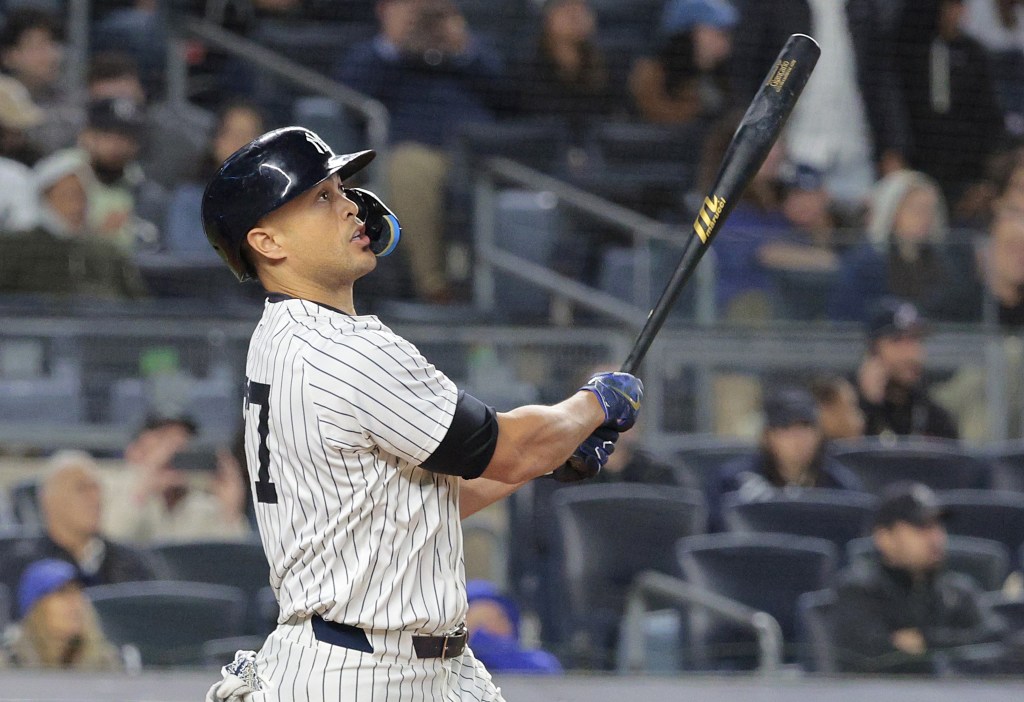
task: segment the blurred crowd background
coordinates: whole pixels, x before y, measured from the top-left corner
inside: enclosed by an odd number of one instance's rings
[[[254,536],[239,426],[244,348],[263,304],[258,286],[237,284],[204,239],[199,213],[204,184],[227,155],[270,128],[298,123],[316,130],[338,153],[374,148],[379,156],[361,184],[380,194],[403,222],[403,243],[356,291],[359,311],[380,314],[461,385],[500,409],[562,397],[593,369],[621,358],[674,265],[742,114],[790,33],[809,33],[822,44],[822,58],[782,137],[720,232],[641,372],[649,391],[643,425],[624,437],[606,472],[591,485],[562,488],[541,480],[465,524],[474,650],[496,670],[771,671],[1010,675],[1022,673],[1024,482],[1024,2],[1006,0],[0,0],[0,600],[0,625],[8,622],[3,665],[129,669],[167,665],[222,665],[236,648],[257,647],[277,616],[261,548]]]

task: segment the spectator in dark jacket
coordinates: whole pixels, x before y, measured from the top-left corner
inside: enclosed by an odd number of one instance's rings
[[[517,112],[525,116],[538,117],[557,117],[567,121],[575,134],[581,133],[589,121],[608,114],[615,106],[606,60],[596,41],[596,15],[587,0],[549,0],[544,4],[540,31],[535,47],[513,74],[518,98]]]
[[[39,497],[44,526],[44,534],[18,544],[14,556],[16,563],[4,564],[3,580],[16,583],[21,571],[31,562],[48,558],[63,560],[77,567],[83,586],[153,579],[157,574],[149,559],[134,549],[105,539],[100,532],[102,510],[101,485],[93,459],[84,452],[67,451],[56,454],[50,462],[49,472],[41,484]]]
[[[759,450],[751,456],[737,459],[724,465],[711,483],[708,495],[709,531],[723,530],[722,504],[725,494],[736,493],[740,501],[751,502],[768,499],[782,490],[800,488],[863,489],[860,481],[854,474],[828,456],[825,450],[826,444],[814,398],[803,388],[787,387],[770,392],[764,402],[764,426]]]
[[[447,148],[463,124],[493,122],[497,108],[505,105],[504,67],[498,55],[484,46],[471,31],[452,0],[378,0],[376,5],[381,32],[371,40],[352,46],[337,68],[337,78],[357,90],[380,100],[390,112],[391,146],[387,167],[388,201],[408,235],[402,250],[406,253],[418,297],[426,301],[442,303],[452,301],[451,284],[445,273],[444,197],[452,162]]]
[[[911,139],[908,155],[910,165],[929,174],[939,182],[956,218],[972,216],[984,204],[981,198],[985,189],[981,186],[986,160],[996,152],[1003,134],[1003,117],[996,97],[987,56],[982,46],[962,32],[961,23],[965,10],[963,0],[917,0],[905,3],[897,35],[897,80],[891,81],[901,89],[902,108],[908,116]]]
[[[888,297],[874,310],[867,325],[868,341],[867,353],[857,372],[857,389],[867,422],[866,435],[924,436],[954,439],[958,438],[958,429],[951,414],[930,399],[923,377],[926,354],[922,341],[925,329],[923,320],[915,306],[909,302]]]
[[[932,674],[941,672],[944,661],[955,664],[958,658],[970,659],[975,669],[998,670],[998,662],[1007,652],[1000,644],[1006,632],[1004,622],[983,605],[977,585],[968,577],[948,571],[944,566],[947,536],[943,520],[947,514],[932,491],[920,483],[897,483],[887,488],[874,520],[873,535],[877,556],[855,564],[840,576],[831,634],[837,650],[837,663],[840,671]]]

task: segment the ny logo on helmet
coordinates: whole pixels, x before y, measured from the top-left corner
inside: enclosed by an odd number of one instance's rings
[[[306,140],[316,148],[322,155],[333,156],[333,151],[319,136],[314,133],[306,131],[305,136]]]

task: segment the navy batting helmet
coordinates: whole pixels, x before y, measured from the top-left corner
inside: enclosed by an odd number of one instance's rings
[[[318,135],[308,129],[293,126],[275,130],[262,135],[237,151],[224,162],[205,190],[202,203],[202,217],[204,230],[212,246],[225,261],[240,281],[255,278],[255,272],[242,254],[242,246],[248,233],[261,218],[336,173],[345,180],[369,164],[376,154],[371,150],[338,156]]]

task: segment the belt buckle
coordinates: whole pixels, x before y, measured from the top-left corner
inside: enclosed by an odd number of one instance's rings
[[[441,660],[447,660],[447,650],[450,639],[466,635],[467,629],[465,623],[462,623],[452,631],[444,635],[441,654]]]

